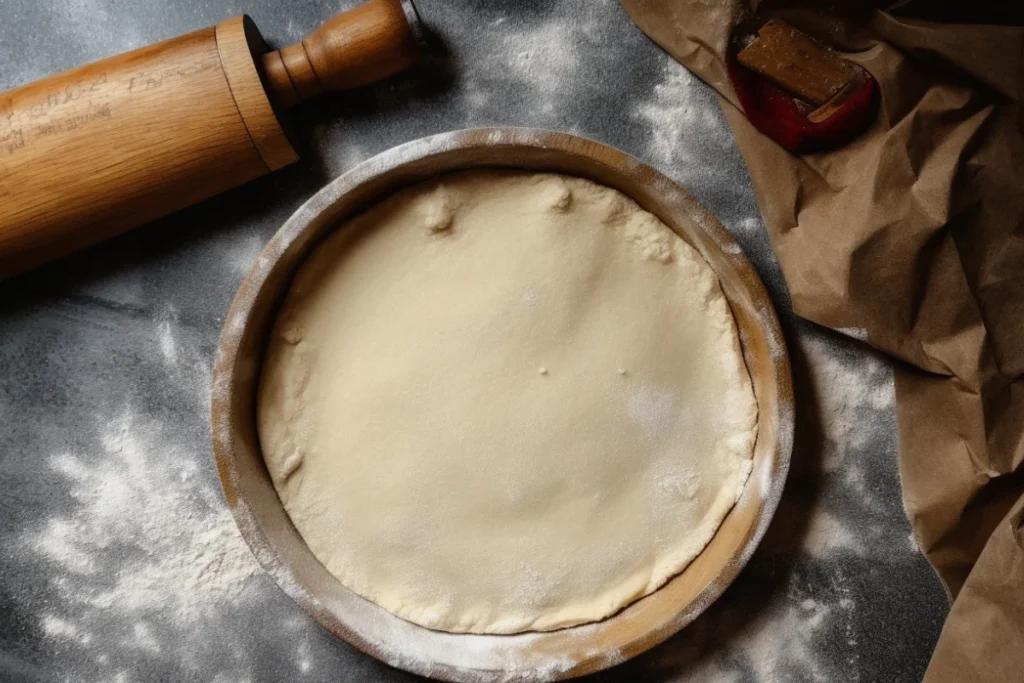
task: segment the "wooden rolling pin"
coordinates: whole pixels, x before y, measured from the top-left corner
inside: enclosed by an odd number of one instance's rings
[[[372,0],[331,19],[301,42],[272,53],[247,15],[0,93],[0,278],[7,277],[190,205],[296,161],[298,157],[282,125],[281,114],[290,107],[321,92],[358,87],[404,70],[418,60],[421,28],[410,0]]]

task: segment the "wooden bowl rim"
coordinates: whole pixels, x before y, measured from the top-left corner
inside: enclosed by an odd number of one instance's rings
[[[214,367],[211,418],[214,456],[226,499],[242,535],[258,561],[284,591],[329,632],[361,650],[397,668],[446,681],[473,683],[510,680],[550,681],[567,679],[605,669],[654,647],[693,621],[729,586],[748,561],[768,527],[782,493],[791,458],[794,407],[790,365],[781,328],[772,303],[754,267],[722,224],[677,183],[630,155],[587,138],[541,129],[503,127],[456,130],[416,140],[390,149],[362,163],[331,182],[295,211],[268,243],[242,283],[225,320]],[[764,480],[760,482],[760,509],[742,544],[698,594],[677,609],[674,615],[612,648],[577,649],[572,658],[562,660],[540,645],[555,634],[579,635],[581,640],[613,632],[617,621],[628,620],[638,606],[655,598],[686,573],[686,568],[658,590],[603,621],[550,632],[495,636],[443,633],[412,624],[359,597],[334,580],[349,602],[340,610],[338,596],[315,595],[279,553],[242,488],[243,474],[236,449],[245,447],[234,416],[240,400],[255,412],[255,396],[234,396],[238,374],[259,373],[265,338],[256,364],[238,357],[243,336],[249,333],[250,315],[283,255],[311,232],[321,233],[299,249],[306,256],[325,233],[366,206],[350,208],[346,214],[323,220],[346,196],[374,180],[401,173],[410,166],[458,150],[475,150],[484,158],[514,149],[551,152],[577,158],[604,167],[614,175],[655,188],[661,202],[683,208],[707,244],[696,244],[680,233],[707,258],[709,248],[735,270],[752,300],[758,304],[755,317],[771,348],[770,365],[774,382],[774,442],[765,448]],[[517,662],[513,653],[508,666],[488,668],[463,667],[402,653],[406,644],[397,633],[413,633],[444,648],[459,648],[462,641],[503,638],[525,661]],[[348,611],[354,604],[396,629],[393,642],[369,641],[352,623]],[[497,161],[463,166],[516,168],[516,164]],[[279,301],[298,265],[294,265],[275,296]],[[382,194],[391,194],[404,183],[400,182]],[[740,337],[746,354],[748,341]]]

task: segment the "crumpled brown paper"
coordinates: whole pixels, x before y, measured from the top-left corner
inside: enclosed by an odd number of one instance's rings
[[[865,330],[871,344],[895,358],[903,497],[920,546],[954,600],[924,681],[931,683],[1024,681],[1024,280],[1024,27],[1024,3],[928,3],[903,0],[882,11],[861,0],[832,3],[826,15],[813,0],[766,1],[724,0],[620,0],[642,30],[717,91],[748,167],[797,314],[840,331]],[[781,17],[867,68],[880,84],[881,104],[876,124],[850,144],[833,152],[792,157],[745,120],[727,74],[723,55],[734,23],[752,16]]]

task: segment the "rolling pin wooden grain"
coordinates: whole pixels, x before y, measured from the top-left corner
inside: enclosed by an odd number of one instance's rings
[[[290,107],[321,92],[361,86],[396,73],[417,62],[421,29],[410,0],[372,0],[334,17],[301,42],[276,52],[269,51],[252,19],[244,16],[0,93],[0,278],[8,277],[190,205],[296,161],[298,157],[282,125],[281,114]]]

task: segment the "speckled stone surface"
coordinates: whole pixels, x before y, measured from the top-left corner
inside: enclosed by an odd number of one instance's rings
[[[295,117],[304,162],[59,263],[0,285],[0,681],[299,681],[394,682],[415,680],[333,640],[286,597],[252,559],[227,512],[212,463],[208,419],[210,370],[221,323],[238,285],[264,243],[291,212],[329,179],[376,153],[414,138],[461,127],[504,124],[552,128],[589,136],[632,153],[676,178],[720,217],[761,271],[784,320],[795,368],[799,420],[792,472],[778,513],[762,545],[735,584],[692,626],[647,654],[591,679],[602,683],[651,682],[918,681],[947,611],[945,595],[915,546],[900,503],[892,371],[858,343],[793,318],[740,155],[710,91],[646,39],[613,0],[418,0],[420,12],[444,45],[419,71],[363,91],[328,98]],[[293,42],[351,0],[176,0],[159,4],[114,0],[0,0],[0,89],[248,12],[275,45]]]

